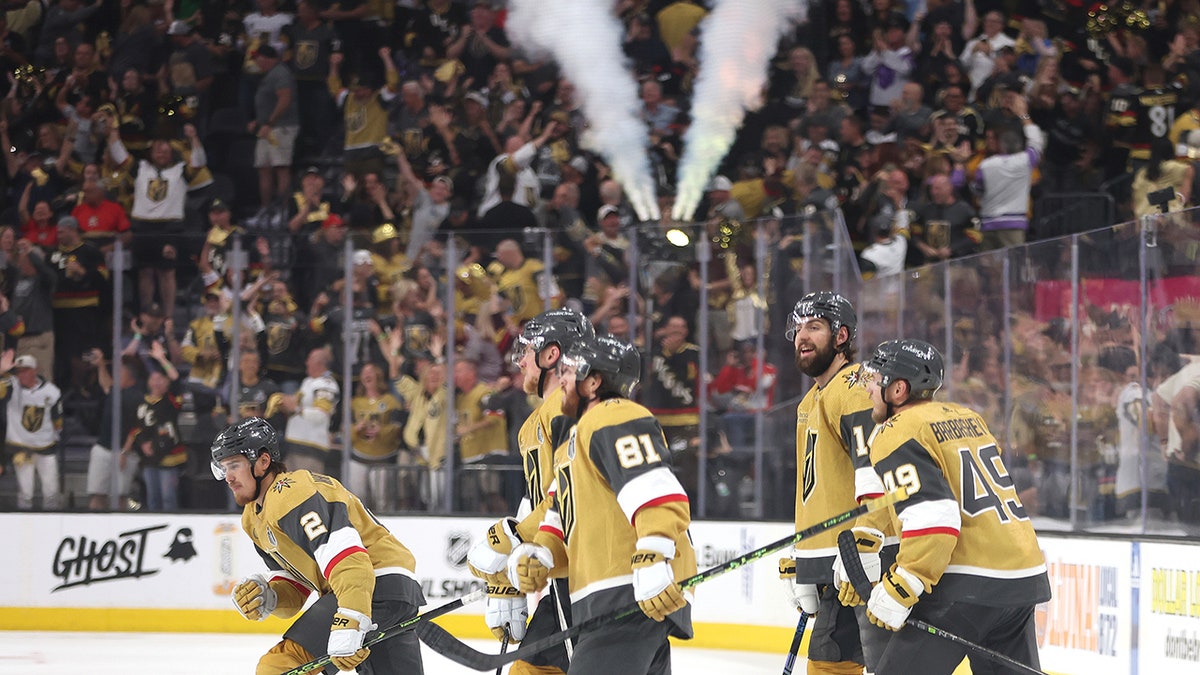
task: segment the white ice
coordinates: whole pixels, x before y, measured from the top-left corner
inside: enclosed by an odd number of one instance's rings
[[[261,634],[97,633],[0,631],[0,675],[129,675],[136,672],[159,675],[253,674],[258,657],[273,645],[278,638]],[[762,675],[781,673],[785,655],[674,647],[672,651],[672,672],[694,675]],[[478,672],[459,666],[424,648],[425,675],[465,675]],[[468,644],[482,651],[499,651],[495,641],[469,640]],[[802,656],[795,666],[795,673],[806,672]]]

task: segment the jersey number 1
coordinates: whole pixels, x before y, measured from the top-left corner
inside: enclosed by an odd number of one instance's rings
[[[649,433],[636,436],[629,435],[618,438],[615,443],[615,447],[620,463],[623,468],[629,469],[644,464],[649,464],[661,461],[661,457],[654,448],[651,437]]]

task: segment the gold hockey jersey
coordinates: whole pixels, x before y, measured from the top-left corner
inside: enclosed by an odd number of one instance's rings
[[[927,593],[935,588],[940,598],[991,606],[1018,606],[1049,600],[1050,590],[1046,566],[1033,528],[1002,459],[1002,453],[982,417],[964,406],[931,401],[907,409],[884,422],[871,442],[869,457],[888,491],[903,485],[908,491],[908,499],[886,510],[901,538],[897,564],[921,579]]]
[[[379,398],[357,396],[352,399],[351,406],[353,416],[352,447],[355,455],[367,460],[379,460],[394,457],[399,450],[402,440],[403,404],[392,394],[388,393]]]
[[[688,496],[670,468],[670,454],[660,425],[644,406],[625,399],[610,399],[584,413],[556,453],[556,472],[554,501],[541,525],[539,537],[549,535],[565,542],[573,620],[577,622],[633,604],[631,559],[639,538],[652,535],[665,537],[675,542],[676,554],[671,563],[676,581],[696,574],[696,559],[687,530],[690,523]],[[673,636],[691,638],[692,630],[689,606],[669,616]]]
[[[547,491],[554,478],[554,451],[560,441],[565,439],[559,437],[569,423],[562,412],[563,389],[560,387],[549,393],[543,401],[537,406],[525,421],[518,432],[517,440],[523,463],[526,486],[526,496],[532,508],[546,498]]]
[[[320,594],[335,593],[340,606],[371,615],[371,601],[376,577],[395,573],[415,579],[415,557],[364,506],[358,499],[333,478],[301,470],[278,474],[270,486],[265,487],[266,495],[261,510],[256,502],[246,505],[241,524],[271,572],[270,581],[286,580],[305,597],[313,590]]]
[[[883,485],[871,467],[868,442],[875,425],[871,418],[871,402],[861,377],[858,364],[847,364],[822,388],[813,385],[798,405],[796,437],[797,471],[795,520],[797,531],[855,508],[861,501],[883,495]],[[797,583],[831,583],[832,565],[837,552],[837,535],[839,530],[835,529],[801,541],[795,546]],[[883,517],[867,515],[859,522],[887,532]]]

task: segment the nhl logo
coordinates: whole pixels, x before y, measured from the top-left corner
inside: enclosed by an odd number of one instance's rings
[[[460,531],[449,533],[445,552],[445,559],[452,567],[459,568],[463,568],[467,562],[467,555],[471,545],[471,539],[469,533]]]

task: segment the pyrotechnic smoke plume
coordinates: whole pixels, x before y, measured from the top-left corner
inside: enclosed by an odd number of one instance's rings
[[[590,128],[580,144],[600,155],[611,167],[615,178],[622,186],[640,220],[657,220],[659,214],[647,151],[649,143],[648,129],[640,116],[641,105],[637,84],[622,52],[623,26],[612,12],[610,0],[513,0],[506,26],[514,42],[552,56],[575,87],[577,96]]]
[[[684,138],[684,150],[678,171],[678,193],[671,215],[674,220],[685,221],[692,218],[707,184],[731,146],[747,112],[761,105],[762,91],[768,75],[768,63],[791,19],[802,14],[806,6],[805,0],[720,0],[712,12],[702,21],[699,51],[700,66],[694,89],[691,112],[692,122]]]

